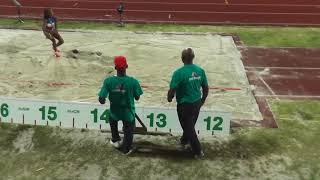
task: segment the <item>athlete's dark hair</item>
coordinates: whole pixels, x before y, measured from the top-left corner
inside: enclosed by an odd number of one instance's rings
[[[50,13],[52,12],[51,8],[48,8],[44,9],[44,14],[43,18],[46,19],[50,18],[52,14]]]

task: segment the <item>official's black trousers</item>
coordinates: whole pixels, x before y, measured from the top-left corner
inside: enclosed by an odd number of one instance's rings
[[[201,106],[201,102],[200,100],[194,103],[186,103],[178,104],[177,107],[177,111],[180,123],[183,130],[183,134],[181,138],[181,144],[185,144],[190,143],[193,153],[197,155],[202,151],[201,146],[196,133],[195,129],[195,125],[197,121],[199,114]]]
[[[133,139],[133,134],[135,126],[135,123],[133,122],[129,122],[125,120],[122,120],[123,126],[123,130],[124,134],[123,143],[121,149],[124,153],[128,152],[132,147]],[[114,120],[110,118],[109,120],[112,136],[112,140],[113,142],[120,141],[121,139],[119,135],[118,128],[118,121]]]

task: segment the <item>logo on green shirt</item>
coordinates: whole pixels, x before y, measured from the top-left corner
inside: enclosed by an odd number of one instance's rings
[[[115,89],[112,90],[112,92],[119,92],[124,94],[126,91],[124,88],[124,85],[122,84],[120,84],[116,86]]]
[[[176,89],[176,96],[177,102],[178,104],[185,103],[193,103],[201,99],[201,86],[208,85],[207,78],[205,73],[203,69],[196,65],[192,64],[190,65],[185,65],[174,72],[170,84],[170,88],[172,89]]]
[[[200,80],[201,80],[201,78],[196,72],[192,72],[192,74],[190,78],[189,77],[189,81]]]
[[[111,77],[106,78],[100,91],[99,96],[100,97],[104,98],[108,97],[110,102],[110,117],[114,120],[125,120],[131,122],[133,122],[135,118],[135,109],[134,98],[139,96],[143,94],[141,87],[138,81],[132,77],[126,76],[121,77],[115,76]]]

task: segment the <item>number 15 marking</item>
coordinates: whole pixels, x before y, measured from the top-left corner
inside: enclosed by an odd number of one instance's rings
[[[57,107],[50,106],[48,107],[48,111],[46,114],[46,108],[47,107],[43,106],[38,110],[40,111],[42,116],[42,120],[46,120],[46,118],[52,121],[56,120],[58,116],[57,111],[56,113]],[[47,117],[46,115],[47,113]]]

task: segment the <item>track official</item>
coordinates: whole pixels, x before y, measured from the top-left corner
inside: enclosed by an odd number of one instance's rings
[[[191,48],[183,49],[181,58],[184,65],[173,73],[172,79],[170,84],[170,88],[167,96],[168,102],[171,102],[176,94],[177,107],[177,111],[180,123],[183,130],[183,134],[180,140],[181,145],[186,146],[184,145],[190,144],[192,149],[193,154],[195,158],[203,158],[204,156],[202,149],[195,130],[195,125],[197,121],[201,106],[205,103],[209,91],[207,78],[204,70],[197,65],[193,64],[193,60],[195,56],[194,52]]]
[[[115,68],[117,71],[117,75],[105,79],[102,87],[99,94],[99,101],[101,104],[105,104],[105,100],[108,95],[110,103],[110,110],[109,121],[111,129],[112,135],[112,139],[110,140],[110,144],[117,148],[119,148],[123,153],[127,155],[133,152],[133,148],[132,144],[133,140],[133,133],[135,125],[135,105],[134,100],[138,100],[143,93],[140,85],[138,81],[134,78],[126,75],[126,70],[128,67],[126,59],[124,56],[116,56],[114,60]],[[118,131],[118,120],[122,120],[123,123],[124,139],[122,142]]]

